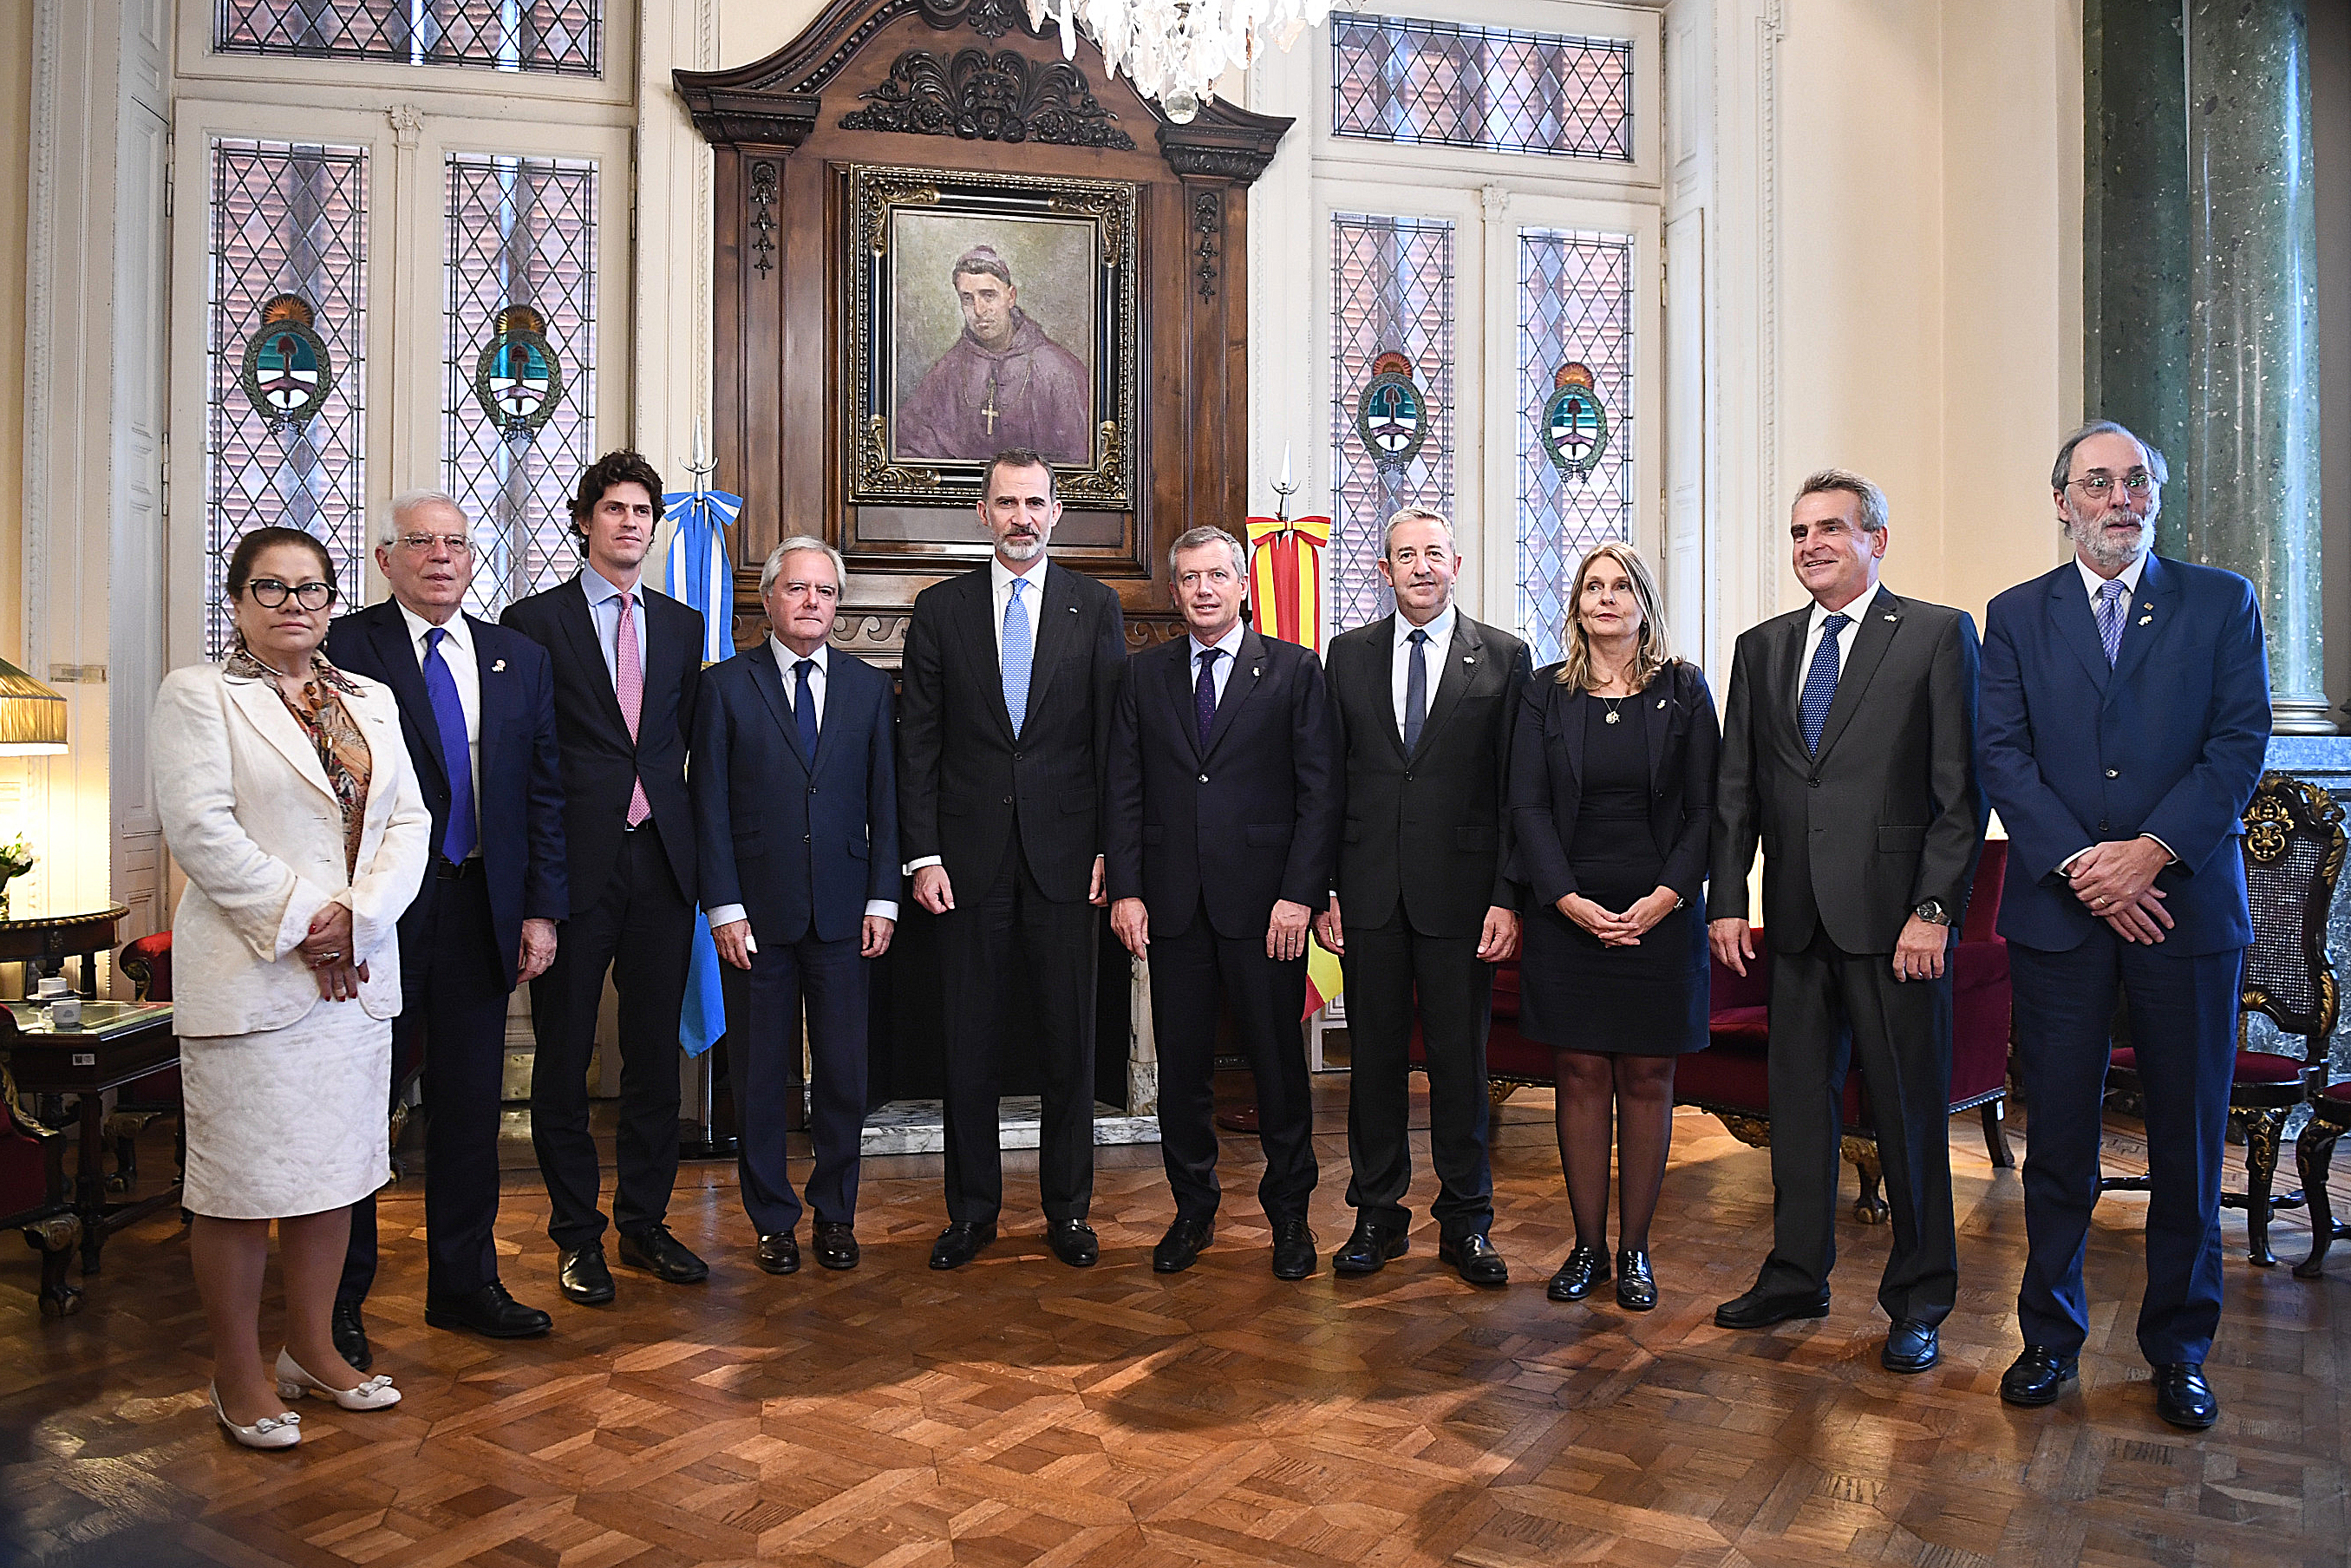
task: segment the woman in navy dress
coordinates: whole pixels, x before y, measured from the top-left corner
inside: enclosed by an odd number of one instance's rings
[[[1520,879],[1531,893],[1520,966],[1522,1034],[1554,1047],[1558,1134],[1577,1242],[1548,1286],[1552,1300],[1581,1301],[1611,1277],[1606,1240],[1612,1143],[1620,1176],[1616,1299],[1624,1309],[1646,1312],[1656,1303],[1647,1237],[1670,1147],[1675,1058],[1707,1045],[1708,972],[1703,910],[1714,772],[1721,738],[1715,706],[1700,670],[1669,654],[1653,573],[1630,544],[1603,543],[1579,564],[1563,661],[1537,672],[1520,707],[1512,752],[1510,795]]]

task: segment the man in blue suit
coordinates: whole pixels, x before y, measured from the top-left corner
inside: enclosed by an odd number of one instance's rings
[[[393,497],[378,528],[375,553],[393,597],[336,620],[327,634],[326,655],[340,668],[383,682],[396,694],[409,754],[433,815],[433,868],[398,926],[404,1005],[395,1025],[395,1091],[415,1066],[421,1036],[426,1101],[427,1324],[504,1339],[546,1333],[549,1314],[516,1301],[500,1283],[493,1239],[499,1189],[497,1145],[508,995],[544,970],[557,951],[559,924],[569,915],[561,787],[550,668],[545,650],[521,634],[461,612],[476,558],[467,517],[450,496],[418,489]],[[371,1362],[360,1310],[375,1273],[377,1245],[372,1197],[354,1206],[350,1249],[333,1319],[338,1347],[361,1371]]]
[[[696,717],[691,783],[697,821],[699,875],[717,951],[726,964],[727,1045],[738,1126],[742,1197],[758,1236],[756,1262],[769,1274],[791,1274],[800,1264],[795,1228],[802,1207],[786,1169],[786,1110],[798,1057],[798,1026],[805,997],[812,1071],[814,1168],[806,1188],[819,1263],[831,1270],[852,1269],[860,1260],[853,1228],[867,1083],[868,963],[887,950],[894,930],[899,886],[892,682],[881,670],[827,645],[846,579],[841,557],[820,539],[802,535],[784,539],[766,559],[759,586],[771,632],[758,646],[709,669]]]
[[[2126,998],[2146,1103],[2152,1193],[2146,1229],[2147,1278],[2137,1330],[2162,1419],[2190,1430],[2212,1426],[2218,1405],[2201,1373],[2221,1306],[2220,1179],[2243,954],[2252,936],[2239,833],[2270,738],[2269,684],[2261,620],[2251,583],[2238,575],[2150,554],[2166,469],[2162,455],[2112,421],[2094,421],[2064,440],[2052,473],[2056,511],[2074,546],[2074,559],[1993,600],[1985,627],[1979,736],[1980,780],[2011,839],[1998,930],[2009,941],[2022,1082],[2032,1116],[2024,1184],[2029,1252],[2018,1303],[2024,1350],[2001,1379],[2001,1398],[2018,1406],[2049,1405],[2074,1376],[2088,1328],[2082,1261],[2097,1185],[2102,1094],[2117,988]]]

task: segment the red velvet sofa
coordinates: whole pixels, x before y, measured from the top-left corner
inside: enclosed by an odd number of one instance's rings
[[[1995,932],[2007,845],[1999,840],[1987,841],[1954,956],[1954,1052],[1950,1111],[1980,1110],[1991,1163],[2004,1168],[2014,1164],[2002,1127],[2011,1034],[2011,999],[2006,944]],[[1676,1102],[1712,1113],[1740,1140],[1761,1148],[1770,1143],[1767,1079],[1768,940],[1760,927],[1755,933],[1758,957],[1743,978],[1717,963],[1712,965],[1709,1048],[1680,1059],[1676,1074]],[[1519,1086],[1552,1087],[1552,1049],[1519,1034],[1519,971],[1514,962],[1496,967],[1488,1070],[1498,1103]],[[1855,1218],[1865,1223],[1884,1222],[1889,1212],[1879,1192],[1882,1176],[1865,1082],[1857,1065],[1847,1075],[1843,1109],[1844,1153],[1862,1178]],[[1410,1053],[1414,1068],[1425,1068],[1422,1040],[1416,1028]]]

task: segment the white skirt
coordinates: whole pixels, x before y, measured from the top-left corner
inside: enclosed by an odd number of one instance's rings
[[[183,1038],[180,1043],[186,1137],[184,1206],[195,1214],[224,1218],[268,1218],[306,1216],[347,1206],[380,1188],[390,1177],[388,1118],[392,1023],[369,1017],[358,1001],[320,1002],[297,1022],[280,1029],[235,1036]]]

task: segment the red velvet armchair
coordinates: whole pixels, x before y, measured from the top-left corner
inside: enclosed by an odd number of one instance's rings
[[[1988,1150],[1995,1166],[2014,1165],[2002,1126],[2011,1031],[2011,989],[2006,944],[1995,932],[2007,845],[1997,840],[1986,843],[1954,956],[1954,1052],[1950,1111],[1980,1110]],[[1759,960],[1744,978],[1717,964],[1712,966],[1710,1048],[1680,1059],[1676,1074],[1676,1102],[1712,1113],[1735,1136],[1755,1147],[1770,1145],[1767,1079],[1768,940],[1760,927],[1755,934]],[[1518,1033],[1519,977],[1516,964],[1497,966],[1488,1057],[1497,1103],[1519,1086],[1553,1086],[1552,1050]],[[1880,1193],[1882,1173],[1865,1083],[1857,1066],[1847,1076],[1844,1105],[1844,1152],[1862,1178],[1855,1218],[1865,1223],[1882,1223],[1889,1214]],[[1414,1067],[1425,1067],[1422,1043],[1416,1028],[1410,1050]]]

